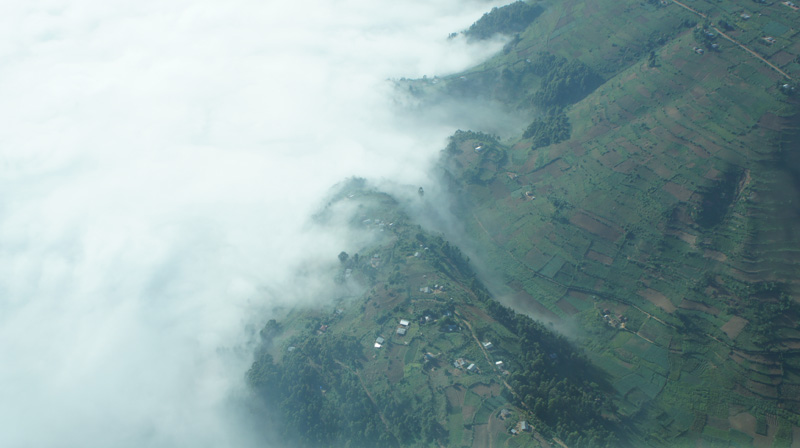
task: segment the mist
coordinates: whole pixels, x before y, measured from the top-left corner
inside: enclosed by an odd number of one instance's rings
[[[404,109],[390,79],[452,74],[484,59],[503,46],[502,40],[472,45],[446,35],[464,29],[498,2],[445,0],[398,2],[368,0],[264,2],[42,0],[0,5],[0,120],[0,183],[4,192],[0,205],[0,404],[0,445],[7,447],[91,446],[248,446],[263,442],[241,417],[238,403],[247,395],[243,377],[251,361],[255,333],[277,307],[310,304],[326,299],[309,280],[296,295],[297,272],[333,262],[339,251],[356,244],[344,230],[312,228],[307,224],[332,185],[352,175],[397,185],[431,185],[430,166],[463,117],[448,115],[442,108],[421,120],[424,111]]]

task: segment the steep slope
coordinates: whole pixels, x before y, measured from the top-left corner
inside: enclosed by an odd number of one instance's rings
[[[648,444],[659,445],[700,440],[725,444],[788,444],[800,424],[798,301],[800,297],[800,213],[798,113],[791,77],[799,74],[798,14],[790,5],[743,2],[692,2],[691,9],[675,2],[618,2],[607,4],[575,0],[552,5],[495,59],[448,82],[457,88],[435,87],[442,91],[502,98],[503,83],[517,75],[519,94],[510,107],[542,106],[567,120],[541,119],[533,133],[503,142],[473,133],[457,133],[444,157],[448,179],[463,208],[457,210],[492,274],[504,280],[494,288],[516,307],[582,328],[593,360],[611,376],[622,410],[636,420]],[[548,54],[579,62],[604,80],[595,90],[547,104],[537,103],[537,92],[546,87],[569,93],[578,88],[568,78],[557,84],[529,68]],[[568,122],[569,138],[535,141],[538,129],[557,129]],[[485,144],[495,145],[500,156],[485,154]]]

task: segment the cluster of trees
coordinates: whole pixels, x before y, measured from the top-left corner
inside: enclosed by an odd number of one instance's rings
[[[520,32],[527,28],[542,12],[541,6],[529,4],[523,1],[518,1],[508,5],[493,8],[490,12],[486,13],[477,21],[470,26],[471,27],[462,33],[469,38],[478,40],[487,39],[497,34],[511,34]]]
[[[428,443],[446,436],[446,432],[437,421],[435,406],[429,403],[418,403],[402,395],[388,390],[375,396],[377,407],[367,394],[354,370],[363,360],[362,346],[354,337],[331,334],[319,337],[310,332],[299,339],[293,351],[285,353],[280,362],[276,362],[270,354],[262,351],[247,374],[248,381],[269,411],[271,420],[278,422],[277,432],[281,442],[288,446],[309,447],[382,446],[393,447],[410,445],[420,442]],[[272,338],[280,329],[280,325],[271,320],[262,333],[262,338]],[[381,414],[385,417],[387,425],[381,419]]]
[[[530,97],[533,105],[543,108],[559,107],[575,103],[583,98],[603,83],[603,79],[593,69],[578,60],[572,60],[546,53],[540,53],[539,57],[530,64],[530,69],[542,79],[541,87]]]
[[[729,209],[737,195],[737,191],[740,183],[744,175],[744,170],[740,167],[731,167],[725,171],[722,178],[716,181],[709,187],[701,189],[703,196],[699,209],[695,210],[693,214],[694,221],[704,228],[709,229],[721,223],[727,215]]]
[[[336,362],[357,364],[362,356],[360,344],[353,338],[343,336],[330,335],[324,338],[309,337],[293,351],[285,354],[281,362],[276,364],[270,354],[262,353],[252,366],[247,375],[249,382],[272,414],[281,417],[277,431],[283,442],[295,446],[344,446],[354,443],[365,446],[398,446],[397,440],[384,426],[355,374]]]
[[[509,382],[517,393],[517,405],[528,408],[541,421],[547,424],[570,446],[593,447],[614,447],[620,444],[610,423],[602,417],[603,408],[614,407],[597,390],[599,386],[588,381],[595,379],[600,382],[601,375],[564,337],[550,331],[541,324],[494,301],[488,301],[487,312],[519,338],[522,353],[516,360],[522,365],[518,371],[513,372]]]
[[[449,139],[448,144],[444,150],[449,154],[457,154],[462,152],[459,148],[460,145],[467,141],[473,141],[475,145],[478,145],[487,147],[493,147],[499,145],[499,137],[495,135],[491,135],[483,132],[475,131],[466,131],[458,129]]]
[[[532,148],[542,147],[557,143],[569,139],[571,132],[571,125],[563,109],[564,108],[553,108],[543,116],[533,121],[526,129],[523,134],[524,138],[532,139]]]

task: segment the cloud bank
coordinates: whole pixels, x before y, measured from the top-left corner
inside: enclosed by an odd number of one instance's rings
[[[247,341],[273,306],[296,299],[280,295],[299,265],[334,256],[342,249],[341,232],[307,232],[306,222],[330,186],[352,175],[417,185],[429,181],[427,171],[454,123],[398,120],[390,78],[443,74],[463,69],[495,52],[501,43],[468,46],[460,39],[446,41],[447,33],[463,29],[495,4],[479,1],[297,0],[169,1],[36,0],[28,2],[4,2],[0,9],[0,169],[0,383],[0,447],[135,446],[246,446],[254,440],[239,424],[231,398],[241,391],[249,360]]]

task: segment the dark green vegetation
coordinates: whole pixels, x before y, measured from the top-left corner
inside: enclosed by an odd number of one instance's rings
[[[530,4],[522,1],[518,1],[502,7],[496,7],[482,17],[467,29],[464,33],[468,38],[479,40],[491,38],[497,34],[511,34],[520,32],[527,28],[542,12],[542,8],[537,5]]]
[[[476,278],[458,248],[410,223],[390,196],[358,190],[351,183],[346,201],[360,205],[350,224],[364,232],[381,232],[379,243],[359,250],[359,255],[340,254],[343,288],[357,284],[368,288],[364,294],[340,300],[327,310],[295,310],[285,320],[268,322],[261,332],[262,346],[247,378],[280,423],[282,442],[294,446],[491,446],[534,446],[558,438],[568,445],[599,447],[619,445],[609,396],[614,389],[603,382],[602,374],[563,337],[494,301]],[[522,421],[533,427],[524,431]]]
[[[800,443],[800,143],[800,110],[793,90],[800,75],[800,12],[785,4],[733,0],[685,2],[692,11],[674,2],[595,2],[568,0],[549,7],[492,60],[426,90],[478,95],[505,102],[511,111],[537,107],[543,114],[518,135],[495,142],[506,151],[505,163],[489,165],[472,150],[480,138],[458,133],[443,156],[443,169],[459,206],[454,211],[464,225],[497,295],[516,307],[568,328],[593,362],[608,375],[622,420],[631,425],[633,446],[787,446]],[[474,181],[478,166],[482,182]]]

